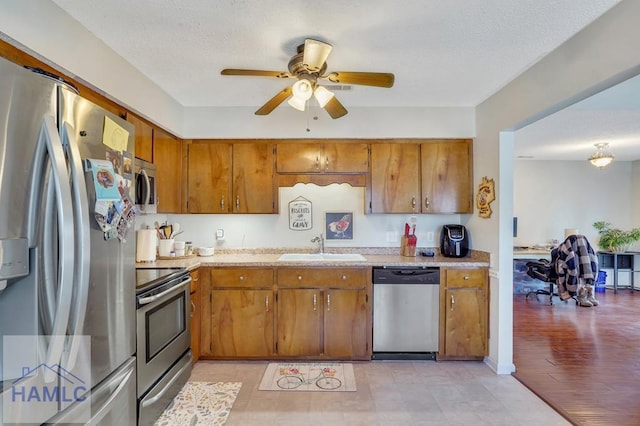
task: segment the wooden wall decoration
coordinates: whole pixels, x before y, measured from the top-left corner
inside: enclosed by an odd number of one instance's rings
[[[478,212],[479,217],[484,218],[491,218],[492,210],[489,204],[495,200],[495,196],[494,179],[488,179],[486,176],[482,178],[482,181],[479,186],[478,191],[476,198],[476,205]]]

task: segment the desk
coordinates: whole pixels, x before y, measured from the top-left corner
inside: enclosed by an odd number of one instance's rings
[[[618,283],[618,275],[619,269],[630,273],[630,282],[631,290],[634,290],[634,272],[640,272],[640,270],[634,270],[634,259],[635,255],[640,255],[640,252],[605,252],[599,251],[597,254],[598,257],[599,269],[607,268],[613,268],[613,283],[614,293],[617,293]]]

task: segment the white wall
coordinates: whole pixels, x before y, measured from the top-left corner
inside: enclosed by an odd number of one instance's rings
[[[518,234],[514,241],[514,245],[528,246],[535,244],[549,244],[552,239],[563,241],[565,228],[576,228],[589,239],[595,250],[598,240],[598,233],[591,225],[596,221],[604,220],[622,229],[632,229],[633,196],[634,187],[631,162],[614,161],[611,165],[603,169],[598,169],[586,161],[545,161],[515,160],[513,170],[513,215],[518,218]]]
[[[339,137],[352,138],[400,138],[405,137],[428,138],[466,138],[475,136],[475,108],[384,108],[350,107],[347,115],[337,120],[331,119],[325,111],[317,107],[303,113],[291,108],[278,108],[267,116],[255,116],[255,108],[235,107],[233,108],[185,108],[185,135],[189,138],[331,138]]]
[[[633,227],[640,227],[640,161],[634,161],[632,164],[632,196],[631,194],[632,202],[632,209],[633,213],[632,220]]]
[[[410,222],[410,215],[400,214],[364,214],[365,188],[354,188],[347,184],[332,184],[323,188],[313,184],[298,184],[293,187],[280,188],[279,195],[280,214],[266,215],[241,215],[237,214],[223,215],[143,215],[136,222],[137,227],[154,226],[155,221],[162,222],[166,220],[180,223],[180,229],[185,231],[178,239],[193,242],[194,246],[209,246],[231,248],[298,247],[317,247],[309,240],[324,231],[325,222],[324,217],[325,212],[353,212],[353,240],[328,240],[325,247],[399,247],[405,221]],[[460,215],[416,215],[418,244],[421,247],[434,247],[438,245],[439,232],[442,225],[450,223],[460,223]],[[289,229],[288,203],[300,196],[312,201],[313,217],[312,215],[313,229],[306,231],[295,231]],[[225,230],[225,241],[216,245],[215,232],[219,227]],[[429,240],[429,233],[433,233],[433,238]]]

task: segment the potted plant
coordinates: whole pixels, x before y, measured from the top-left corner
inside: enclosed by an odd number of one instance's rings
[[[600,236],[600,239],[598,244],[600,248],[613,252],[619,252],[626,251],[630,245],[640,240],[640,228],[634,228],[629,231],[624,231],[617,228],[613,228],[610,223],[603,221],[598,221],[593,224],[593,226],[598,232]]]

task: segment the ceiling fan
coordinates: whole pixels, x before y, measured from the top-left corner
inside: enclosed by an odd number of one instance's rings
[[[326,60],[332,49],[332,45],[313,39],[306,39],[304,44],[298,45],[296,53],[288,63],[288,72],[240,69],[223,69],[220,75],[255,76],[284,78],[297,78],[296,82],[278,93],[254,113],[258,115],[267,115],[283,102],[289,98],[288,104],[299,110],[304,111],[307,102],[313,95],[321,107],[323,107],[334,120],[347,114],[347,110],[327,88],[319,84],[319,80],[326,80],[333,83],[344,84],[363,85],[389,88],[393,86],[394,80],[394,75],[390,73],[360,72],[347,72],[341,71],[327,72],[327,65]]]

